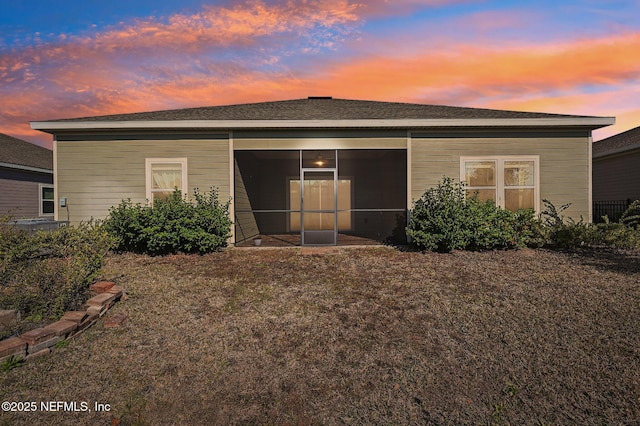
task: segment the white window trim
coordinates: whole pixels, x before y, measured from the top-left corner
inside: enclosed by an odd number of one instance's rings
[[[179,163],[181,164],[182,180],[182,188],[178,188],[181,190],[183,196],[188,195],[187,168],[187,158],[145,158],[145,189],[147,202],[150,203],[152,199],[152,186],[151,165],[156,164]]]
[[[52,184],[40,184],[38,185],[38,189],[39,197],[38,195],[39,203],[39,217],[53,217],[55,214],[56,207],[55,192],[54,193],[54,199],[50,200],[44,200],[42,194],[42,189],[45,188],[55,189],[54,185]],[[44,213],[43,210],[43,202],[45,201],[49,201],[53,203],[54,207],[54,212],[52,213]]]
[[[466,180],[466,175],[465,162],[472,161],[495,161],[497,166],[496,173],[496,187],[497,197],[496,204],[504,209],[505,202],[504,195],[505,191],[504,180],[504,165],[506,161],[534,161],[534,171],[535,175],[534,182],[534,208],[536,213],[540,212],[540,155],[523,155],[501,156],[470,156],[460,157],[460,181],[463,182]]]

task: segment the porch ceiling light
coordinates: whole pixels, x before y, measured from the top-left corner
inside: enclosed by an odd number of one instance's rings
[[[321,154],[318,154],[315,159],[314,162],[315,165],[319,167],[325,166],[326,162],[322,156]]]

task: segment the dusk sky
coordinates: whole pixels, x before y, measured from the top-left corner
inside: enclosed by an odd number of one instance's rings
[[[51,148],[51,135],[30,130],[29,121],[168,109],[325,96],[337,98],[393,101],[615,117],[617,124],[594,132],[595,141],[640,125],[640,1],[575,1],[389,0],[173,1],[151,0],[32,0],[18,1],[0,0],[0,132]]]

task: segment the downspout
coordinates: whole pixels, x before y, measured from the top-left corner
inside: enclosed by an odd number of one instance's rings
[[[592,131],[590,131],[588,139],[588,222],[591,223],[593,222],[593,183],[592,160],[593,162],[592,153],[592,146],[593,142]]]
[[[235,171],[234,148],[234,139],[233,130],[230,130],[229,133],[228,143],[229,147],[229,188],[230,194],[229,194],[231,201],[229,207],[229,214],[232,221],[231,230],[231,236],[227,244],[235,246],[236,241],[235,226],[235,181]]]

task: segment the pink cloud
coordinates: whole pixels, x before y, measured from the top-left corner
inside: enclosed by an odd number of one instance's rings
[[[577,115],[616,116],[616,124],[594,131],[594,140],[599,140],[630,129],[640,126],[640,87],[626,86],[618,86],[607,91],[596,93],[573,93],[528,97],[513,97],[489,102],[486,106],[491,108],[520,110],[525,111],[545,111],[555,113],[565,113],[570,112]]]
[[[626,126],[640,125],[638,96],[623,96],[640,69],[635,52],[640,51],[640,33],[627,33],[613,36],[537,45],[477,42],[464,43],[438,39],[441,49],[424,48],[431,42],[391,39],[375,54],[367,54],[365,45],[376,45],[379,41],[365,34],[361,43],[353,43],[350,57],[335,57],[331,60],[303,52],[338,43],[352,33],[363,20],[385,11],[398,14],[403,10],[457,2],[412,0],[396,2],[379,0],[360,4],[343,0],[312,0],[304,2],[289,1],[272,4],[261,1],[232,6],[207,6],[197,14],[172,16],[165,20],[144,19],[121,25],[93,35],[68,36],[58,41],[0,55],[0,79],[8,83],[0,87],[3,106],[0,112],[0,130],[18,137],[50,143],[50,136],[31,131],[28,126],[29,120],[37,120],[305,97],[314,93],[337,97],[434,103],[592,115],[621,115]],[[507,27],[523,22],[520,14],[472,15],[456,24],[492,31],[496,22]],[[295,55],[304,59],[302,66],[279,64],[283,57]],[[597,93],[585,93],[588,85],[600,87]],[[625,99],[625,103],[605,102],[608,97]],[[288,42],[303,39],[292,48]]]
[[[72,37],[76,43],[89,46],[103,51],[120,53],[125,50],[155,49],[159,47],[164,51],[176,49],[196,52],[209,49],[215,46],[242,45],[255,43],[258,38],[278,33],[303,31],[317,25],[328,27],[354,22],[360,18],[355,13],[357,6],[345,0],[310,0],[312,1],[269,4],[262,1],[255,1],[229,7],[204,5],[201,12],[192,15],[178,14],[169,17],[166,23],[153,19],[140,19],[131,24],[112,29],[96,36],[90,36],[82,38]]]
[[[640,32],[614,36],[581,40],[559,44],[510,46],[506,49],[481,43],[476,45],[466,44],[449,45],[440,51],[429,50],[408,52],[404,50],[401,55],[371,55],[331,63],[319,72],[316,83],[322,87],[332,88],[335,93],[348,93],[354,97],[401,98],[424,102],[482,106],[504,98],[553,97],[556,91],[590,92],[590,86],[601,87],[624,85],[634,80],[640,71],[640,63],[636,59],[635,52],[640,51]]]

